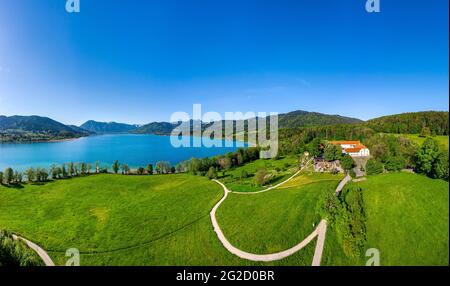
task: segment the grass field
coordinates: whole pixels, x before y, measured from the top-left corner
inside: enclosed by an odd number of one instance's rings
[[[213,230],[209,216],[210,209],[224,195],[221,187],[203,177],[179,174],[154,176],[97,175],[48,183],[44,185],[26,185],[22,188],[7,188],[0,185],[0,228],[16,232],[38,244],[48,251],[57,264],[63,265],[67,248],[78,248],[81,253],[81,265],[311,265],[315,244],[315,240],[299,252],[283,260],[270,263],[257,263],[243,260],[229,253],[221,244]],[[381,265],[448,265],[448,246],[449,208],[448,183],[413,174],[396,173],[368,177],[367,181],[352,184],[362,187],[367,221],[367,248],[378,248],[381,253]],[[342,176],[307,172],[297,177],[281,188],[256,195],[230,194],[228,199],[218,208],[217,218],[225,235],[233,245],[245,251],[262,254],[284,250],[302,241],[314,228],[321,218],[317,215],[316,208],[323,193],[333,192]],[[348,258],[343,251],[340,238],[333,228],[328,228],[322,265],[364,265],[364,259]]]
[[[418,145],[422,145],[423,143],[427,138],[423,137],[421,137],[417,134],[394,134],[392,135],[405,137],[418,144]],[[449,136],[434,136],[430,138],[432,138],[439,142],[440,145],[447,150],[449,150]]]
[[[449,235],[449,183],[442,180],[434,180],[420,175],[404,173],[395,173],[368,177],[367,181],[355,183],[362,188],[367,220],[367,248],[375,248],[380,249],[381,265],[448,265]],[[324,263],[328,265],[343,265],[354,264],[364,265],[363,259],[353,259],[345,256],[335,234],[329,231],[326,241]]]
[[[220,186],[202,177],[185,175],[145,176],[97,175],[88,177],[52,182],[42,186],[26,185],[22,189],[8,188],[0,186],[0,228],[16,232],[32,240],[46,249],[58,265],[65,264],[65,251],[69,248],[78,248],[81,253],[81,265],[310,265],[314,248],[313,243],[303,251],[281,261],[270,263],[257,263],[243,260],[231,254],[221,245],[212,228],[209,216],[210,209],[222,196],[223,192]]]
[[[286,156],[278,159],[260,159],[237,168],[227,171],[225,177],[219,177],[220,180],[225,183],[230,190],[238,192],[249,192],[258,191],[266,188],[270,185],[274,185],[285,180],[297,171],[298,157],[294,156]],[[272,174],[272,178],[267,186],[255,186],[254,181],[254,174],[261,169],[265,169]],[[240,178],[243,171],[247,172],[248,176],[247,178]]]
[[[300,174],[281,186],[280,185],[279,189],[283,189],[288,188],[297,187],[301,186],[318,182],[342,180],[345,176],[342,174],[338,174],[322,173],[303,171]]]
[[[293,247],[308,236],[315,228],[321,219],[316,212],[316,206],[324,193],[334,191],[339,182],[338,180],[320,182],[283,189],[278,189],[254,195],[230,194],[228,199],[218,209],[217,218],[225,235],[232,244],[245,251],[261,254],[277,252]]]

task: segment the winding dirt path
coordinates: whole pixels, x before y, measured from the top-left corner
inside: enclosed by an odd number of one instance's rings
[[[224,247],[231,253],[241,258],[253,261],[264,261],[264,262],[280,260],[285,258],[299,251],[311,242],[315,238],[317,237],[317,241],[312,263],[312,266],[320,266],[325,240],[326,236],[327,224],[326,220],[322,219],[314,231],[302,241],[293,247],[284,251],[268,254],[255,254],[243,251],[235,247],[228,241],[220,228],[216,218],[216,211],[227,198],[229,193],[248,195],[263,193],[274,189],[286,183],[295,177],[306,167],[307,167],[311,160],[309,161],[293,175],[286,180],[276,185],[261,191],[253,192],[232,192],[221,182],[217,180],[212,180],[222,187],[224,191],[224,195],[220,201],[214,206],[210,213],[211,221],[218,238]],[[351,179],[351,178],[348,174],[339,184],[335,191],[337,195],[342,189]]]
[[[231,253],[239,257],[247,260],[256,261],[264,261],[264,262],[280,260],[285,258],[297,252],[303,248],[307,245],[318,235],[321,244],[317,246],[322,248],[318,250],[317,247],[315,253],[313,261],[316,262],[317,260],[320,266],[321,255],[322,255],[323,243],[325,239],[326,227],[326,221],[322,220],[313,232],[306,238],[301,242],[293,247],[287,250],[280,252],[269,254],[255,254],[243,251],[233,246],[226,238],[221,230],[216,218],[216,211],[225,200],[230,192],[224,184],[216,180],[212,180],[222,186],[224,190],[224,195],[220,201],[214,206],[210,213],[212,224],[217,235],[219,239],[225,248]]]
[[[52,260],[46,251],[36,244],[22,237],[12,234],[13,239],[16,240],[21,240],[26,243],[27,246],[36,252],[43,261],[44,262],[46,266],[55,266],[54,262]]]

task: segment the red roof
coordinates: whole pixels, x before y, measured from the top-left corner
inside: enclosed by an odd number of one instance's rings
[[[330,141],[331,144],[337,145],[350,144],[348,145],[353,144],[357,145],[361,144],[360,141]]]
[[[336,145],[355,145],[351,148],[347,148],[343,150],[347,152],[348,153],[357,153],[362,149],[367,149],[367,147],[360,143],[362,142],[358,141],[346,141],[342,140],[344,141],[330,141],[331,144]]]

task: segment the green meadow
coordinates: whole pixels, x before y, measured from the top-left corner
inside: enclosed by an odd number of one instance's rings
[[[392,134],[396,136],[401,136],[409,139],[419,145],[420,145],[424,144],[422,143],[428,138],[419,136],[419,134]],[[429,137],[437,141],[441,146],[447,150],[449,150],[449,136],[445,136],[441,135],[439,136],[435,136]]]
[[[81,254],[81,265],[310,265],[315,244],[308,245],[303,251],[281,261],[269,263],[260,263],[243,260],[229,253],[220,243],[213,230],[209,215],[211,208],[223,195],[222,187],[203,177],[186,175],[129,176],[116,175],[95,175],[91,176],[51,182],[44,185],[26,185],[19,189],[0,186],[0,228],[15,232],[35,242],[48,251],[56,264],[65,265],[65,251],[69,248],[78,248]]]
[[[351,184],[362,187],[366,219],[367,237],[366,248],[377,248],[380,252],[380,263],[385,266],[398,265],[448,265],[449,233],[449,183],[442,180],[436,180],[420,175],[405,173],[393,173],[368,177],[366,181]],[[365,258],[352,258],[345,255],[340,239],[333,230],[327,232],[327,236],[323,259],[324,265],[364,265]]]
[[[283,260],[269,263],[260,263],[243,260],[229,253],[221,244],[212,228],[209,212],[224,194],[220,186],[203,177],[184,174],[146,176],[95,175],[52,182],[41,185],[24,184],[22,188],[8,188],[0,185],[0,228],[15,232],[35,242],[47,250],[58,266],[65,264],[65,251],[69,248],[78,248],[81,253],[81,265],[311,265],[316,240],[299,252]],[[403,173],[368,176],[366,181],[351,184],[362,188],[366,215],[367,238],[366,247],[380,249],[382,265],[448,265],[448,201],[448,182],[428,178],[420,175]],[[217,211],[217,219],[227,239],[235,246],[245,251],[261,254],[282,251],[299,243],[311,232],[320,220],[317,210],[323,195],[333,192],[342,176],[304,172],[281,188],[258,194],[243,194],[231,193]],[[322,265],[364,265],[365,257],[350,258],[343,252],[342,237],[330,226],[327,232]]]
[[[220,180],[225,183],[230,190],[238,192],[252,192],[264,189],[271,185],[275,185],[285,180],[291,176],[297,171],[298,161],[298,156],[285,156],[277,159],[260,159],[249,163],[226,172],[225,176],[219,177]],[[265,169],[270,174],[271,178],[266,186],[259,186],[255,185],[254,178],[255,173],[260,169]],[[242,176],[244,172],[248,176]]]

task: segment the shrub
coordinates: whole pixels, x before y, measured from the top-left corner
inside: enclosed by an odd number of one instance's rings
[[[217,172],[215,168],[214,167],[210,167],[207,173],[207,177],[210,179],[216,179],[217,177]]]
[[[340,146],[331,144],[329,144],[325,147],[324,152],[324,158],[325,160],[330,162],[331,161],[338,160],[341,158],[342,154],[342,150]]]
[[[343,156],[341,160],[341,165],[344,170],[351,170],[355,165],[353,158],[347,154]]]
[[[389,157],[385,165],[386,170],[391,171],[398,171],[404,168],[406,164],[406,160],[402,157],[398,156],[392,156],[390,157]]]
[[[19,240],[14,240],[9,232],[5,231],[0,231],[0,267],[3,266],[42,266],[45,264],[43,262],[37,254],[26,246],[25,243]]]
[[[369,159],[366,165],[366,171],[367,175],[374,175],[383,173],[384,169],[384,167],[382,163],[374,159]]]
[[[261,169],[257,171],[255,175],[255,185],[257,186],[261,186],[265,185],[268,181],[268,173],[265,169]]]
[[[357,187],[349,187],[351,188],[346,188],[337,196],[333,193],[328,193],[319,200],[318,211],[320,216],[326,219],[331,227],[335,228],[338,235],[338,239],[342,242],[344,252],[349,256],[354,257],[362,257],[365,248],[366,238],[366,218],[365,214],[362,190]]]

